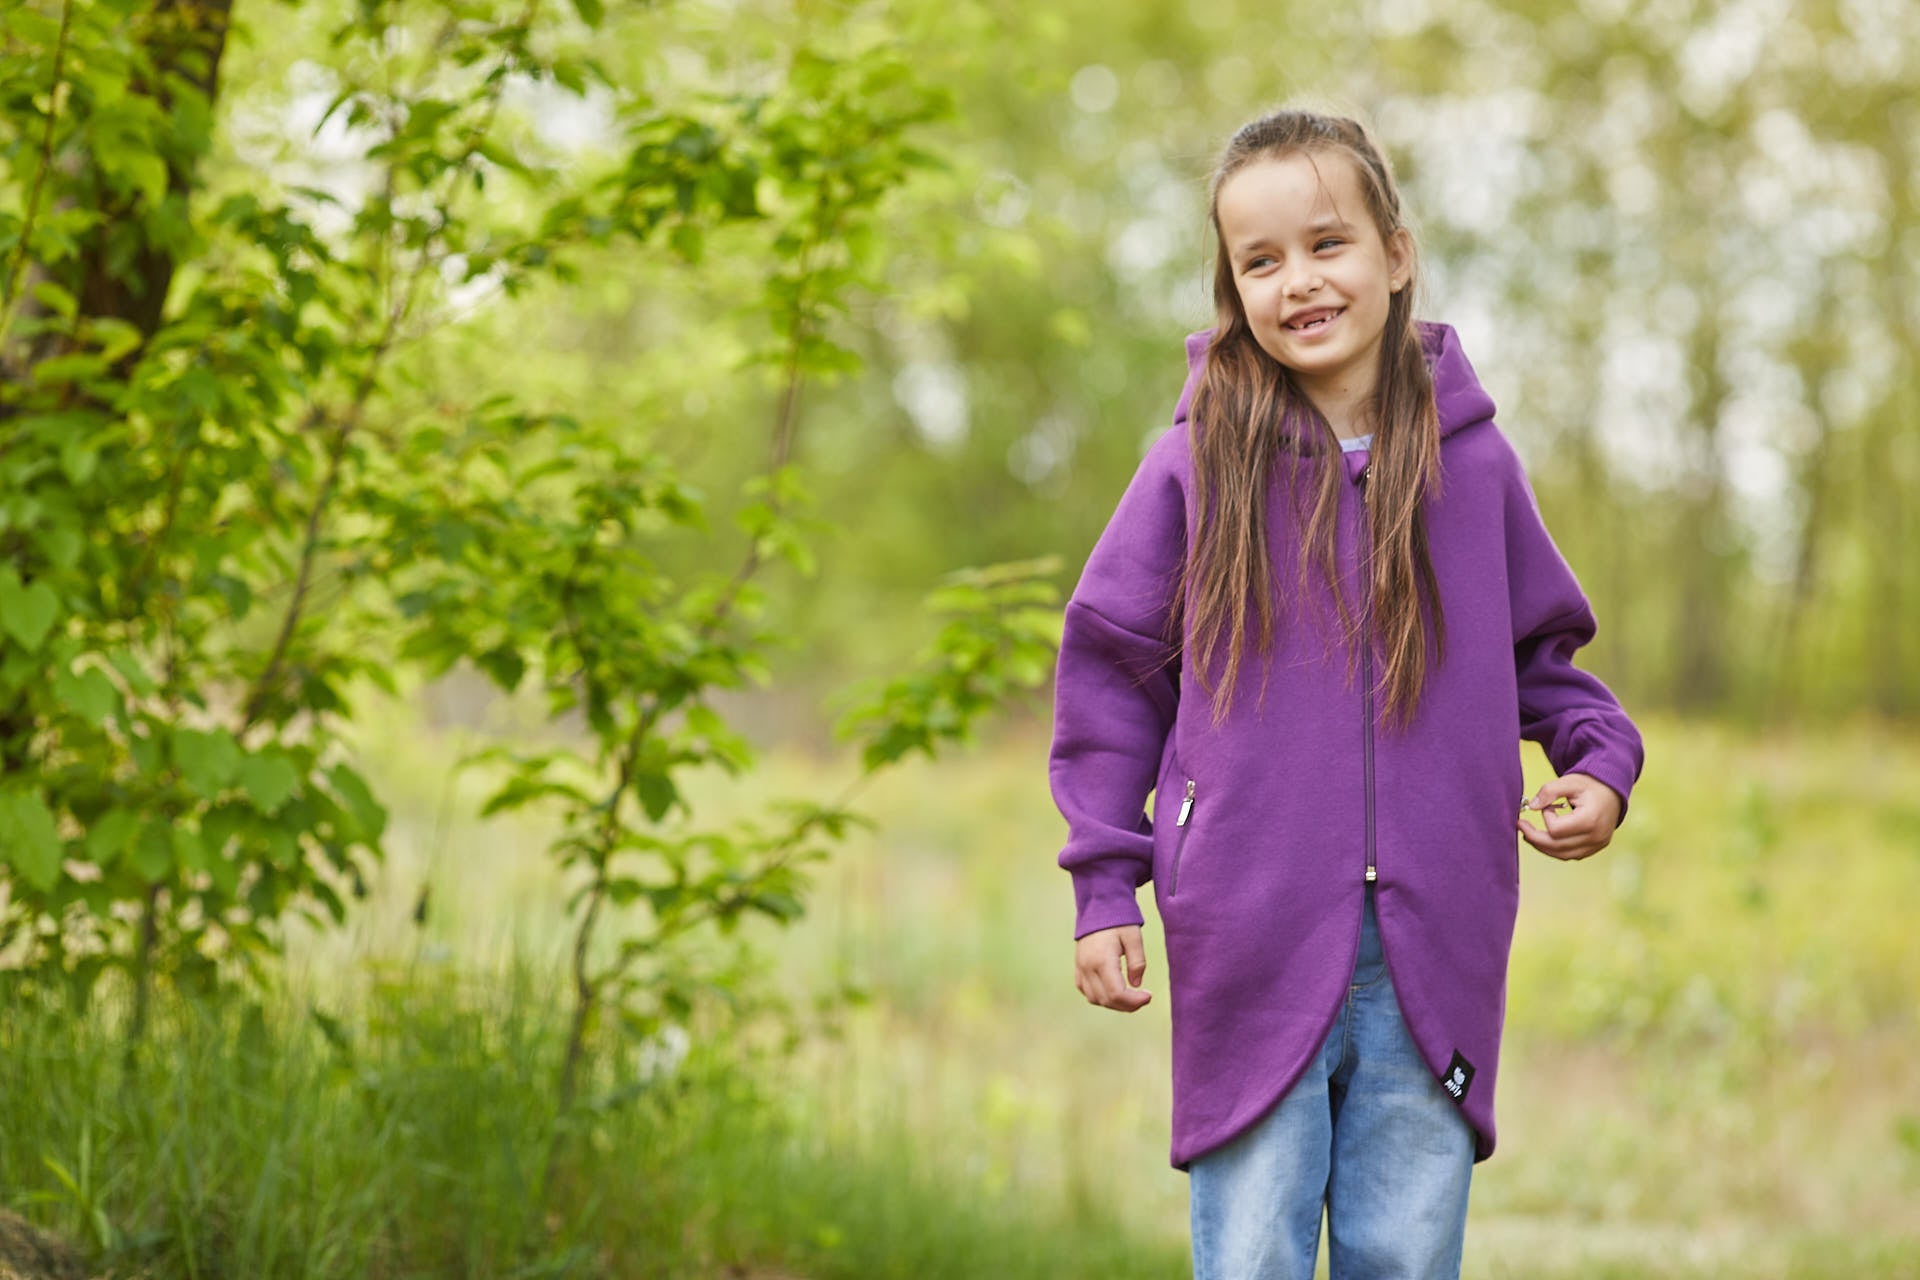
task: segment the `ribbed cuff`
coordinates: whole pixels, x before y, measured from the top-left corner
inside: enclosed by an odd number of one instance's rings
[[[1090,870],[1073,872],[1076,903],[1075,941],[1092,932],[1124,925],[1144,925],[1144,918],[1135,899],[1135,887],[1129,874]]]

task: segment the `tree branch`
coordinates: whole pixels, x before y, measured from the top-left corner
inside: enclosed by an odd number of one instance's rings
[[[4,350],[20,297],[19,284],[36,223],[40,199],[52,162],[52,144],[61,101],[60,90],[64,82],[64,62],[70,28],[71,0],[63,0],[46,117],[39,150],[40,163],[28,196],[23,224],[5,279],[4,310],[0,310],[0,363],[4,360]]]

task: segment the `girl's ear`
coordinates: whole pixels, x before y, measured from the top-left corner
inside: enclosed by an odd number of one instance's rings
[[[1396,229],[1388,241],[1387,246],[1392,291],[1397,292],[1409,282],[1414,254],[1411,232],[1403,226]]]

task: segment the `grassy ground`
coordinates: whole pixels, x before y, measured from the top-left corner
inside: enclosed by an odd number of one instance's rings
[[[17,995],[0,1024],[0,1200],[97,1245],[117,1241],[126,1273],[221,1276],[1178,1276],[1186,1273],[1186,1179],[1167,1165],[1167,1035],[1164,1000],[1131,1017],[1088,1006],[1071,985],[1071,890],[1054,861],[1063,832],[1044,785],[1045,727],[1020,726],[967,757],[886,777],[860,803],[880,824],[823,871],[803,923],[757,932],[770,983],[799,1001],[841,979],[869,987],[874,998],[782,1058],[745,1057],[709,1028],[653,1084],[601,1109],[563,1144],[547,1198],[540,1198],[561,995],[562,887],[542,856],[539,826],[478,823],[472,783],[450,783],[446,763],[467,730],[428,734],[401,718],[369,734],[362,749],[395,809],[393,856],[349,930],[294,940],[284,988],[261,1010],[172,1008],[129,1082],[112,1003],[81,1020]],[[1499,1098],[1501,1149],[1474,1174],[1467,1276],[1920,1276],[1919,960],[1903,908],[1920,888],[1920,739],[1866,728],[1768,738],[1658,720],[1648,722],[1649,770],[1615,845],[1581,864],[1526,853]],[[716,817],[774,795],[838,793],[847,771],[797,752],[777,754],[754,779],[707,782],[696,803]],[[1165,973],[1149,906],[1150,988]],[[423,886],[432,888],[427,923],[411,918]],[[1547,776],[1529,747],[1529,780]]]

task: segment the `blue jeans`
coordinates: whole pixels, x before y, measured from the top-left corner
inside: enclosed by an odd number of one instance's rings
[[[1312,1280],[1325,1206],[1332,1280],[1458,1280],[1475,1143],[1471,1128],[1419,1054],[1404,1024],[1386,967],[1377,928],[1373,885],[1366,886],[1361,945],[1348,996],[1319,1053],[1300,1080],[1248,1130],[1190,1163],[1190,1208],[1195,1280]]]

